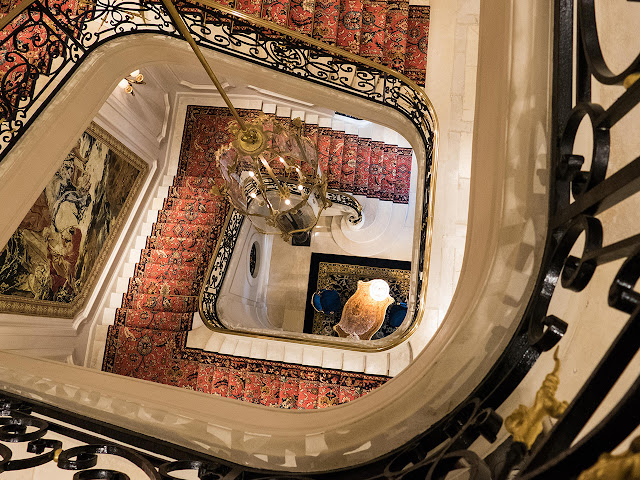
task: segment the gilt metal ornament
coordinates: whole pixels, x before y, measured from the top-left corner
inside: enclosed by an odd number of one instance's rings
[[[510,415],[505,419],[504,424],[507,431],[512,435],[514,442],[522,442],[530,449],[543,429],[543,420],[548,416],[557,419],[562,415],[568,406],[568,402],[564,401],[559,401],[555,397],[560,380],[558,374],[560,367],[560,361],[558,357],[558,349],[555,349],[554,356],[555,365],[551,373],[547,375],[536,395],[534,403],[530,408],[522,404]]]

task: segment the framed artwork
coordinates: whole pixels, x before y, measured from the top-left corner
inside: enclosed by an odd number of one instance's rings
[[[93,122],[79,140],[27,214],[8,242],[0,252],[0,312],[66,318],[72,318],[84,307],[111,252],[138,195],[148,172],[148,164]]]

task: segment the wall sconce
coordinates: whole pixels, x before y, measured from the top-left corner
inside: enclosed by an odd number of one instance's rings
[[[140,85],[141,84],[147,84],[144,80],[143,74],[140,73],[140,70],[135,70],[121,80],[118,85],[120,88],[124,89],[125,93],[135,96],[133,88],[134,84]]]

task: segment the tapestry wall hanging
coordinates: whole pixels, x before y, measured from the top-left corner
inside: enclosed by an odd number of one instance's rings
[[[72,318],[83,308],[111,251],[146,177],[148,165],[99,126],[92,123],[79,140],[24,218],[0,254],[0,311],[32,315]]]

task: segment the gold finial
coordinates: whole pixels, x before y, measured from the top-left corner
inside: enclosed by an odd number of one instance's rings
[[[58,461],[59,457],[63,450],[64,449],[60,448],[54,451],[53,457],[53,461],[56,463],[58,463]]]
[[[612,455],[609,453],[602,454],[594,465],[580,474],[577,480],[640,480],[640,437],[636,437],[631,443],[627,451],[619,455]]]
[[[560,367],[560,361],[558,357],[558,347],[554,353],[555,366],[551,373],[547,375],[536,395],[534,403],[531,407],[521,405],[509,416],[505,419],[504,424],[506,429],[512,436],[514,441],[523,443],[530,449],[538,436],[543,430],[542,422],[547,415],[553,418],[559,418],[564,412],[569,404],[565,401],[559,402],[555,397],[559,382],[559,378],[558,374]]]
[[[623,82],[623,86],[627,89],[629,89],[640,77],[640,73],[633,73],[631,74],[630,74],[625,78]]]

